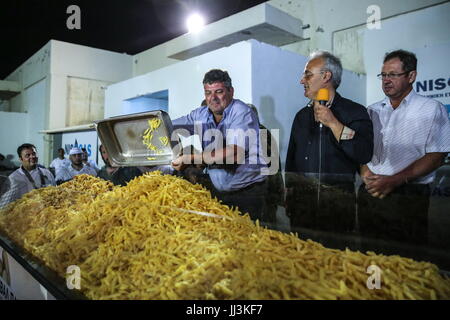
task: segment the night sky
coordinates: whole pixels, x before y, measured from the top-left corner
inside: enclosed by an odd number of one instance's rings
[[[0,57],[0,79],[2,80],[11,73],[51,39],[59,40],[132,55],[138,53],[179,36],[187,32],[185,25],[186,17],[193,11],[199,12],[206,18],[206,24],[216,21],[264,2],[260,0],[2,0],[0,6],[0,27],[2,31]],[[80,7],[81,15],[81,30],[69,30],[66,25],[67,19],[72,15],[66,12],[69,5],[76,5]]]

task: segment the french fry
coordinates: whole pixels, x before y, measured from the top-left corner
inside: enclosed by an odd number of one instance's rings
[[[109,182],[87,175],[76,176],[73,180],[58,186],[33,190],[0,211],[0,227],[9,237],[64,278],[68,266],[75,265],[81,267],[81,291],[91,299],[368,299],[450,299],[450,280],[440,275],[436,265],[397,256],[389,256],[325,248],[319,243],[301,240],[297,236],[263,228],[251,221],[249,217],[222,204],[200,185],[194,185],[183,179],[157,172],[151,172],[132,180],[124,187],[114,186]],[[369,265],[377,265],[382,271],[380,289],[371,290],[366,286],[369,275],[366,271]],[[212,213],[213,217],[195,214],[194,211]]]

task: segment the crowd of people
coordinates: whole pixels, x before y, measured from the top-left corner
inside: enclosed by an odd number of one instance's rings
[[[200,132],[202,151],[190,152],[185,150],[174,159],[169,173],[180,175],[194,183],[201,183],[216,197],[227,205],[235,207],[268,225],[276,223],[277,206],[285,206],[293,231],[297,228],[307,228],[339,233],[354,232],[357,222],[362,235],[378,238],[423,243],[427,242],[427,222],[430,188],[435,172],[443,163],[450,149],[450,126],[447,112],[440,102],[417,94],[412,87],[417,75],[417,59],[413,53],[401,49],[385,54],[379,78],[385,98],[381,101],[366,107],[340,95],[337,90],[341,84],[342,68],[339,58],[324,50],[312,53],[300,78],[308,104],[301,107],[293,120],[287,152],[284,181],[280,169],[279,149],[271,135],[261,135],[265,128],[260,122],[256,109],[234,97],[234,90],[230,76],[226,71],[214,69],[204,74],[203,85],[205,99],[201,106],[185,116],[173,120],[174,130],[184,129],[193,134]],[[134,167],[113,167],[104,145],[99,148],[105,166],[99,170],[96,164],[87,160],[86,151],[75,147],[70,150],[68,160],[64,155],[64,149],[58,149],[58,156],[50,165],[55,174],[39,165],[36,148],[28,143],[17,148],[22,166],[10,175],[10,182],[17,190],[11,199],[15,199],[35,188],[59,184],[83,173],[109,180],[116,185],[123,185],[144,171]],[[318,91],[325,89],[329,92],[326,101],[317,100]],[[363,182],[358,191],[354,184],[358,174]],[[354,212],[358,207],[358,222]]]

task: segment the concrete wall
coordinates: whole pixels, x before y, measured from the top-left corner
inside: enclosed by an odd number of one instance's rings
[[[29,128],[28,118],[29,120],[28,113],[6,112],[0,112],[0,152],[6,157],[13,162],[18,166],[19,162],[18,157],[16,153],[17,147],[23,143],[29,141],[30,137],[28,128]],[[10,127],[11,123],[21,124],[14,130],[13,134]],[[9,154],[13,158],[9,159]]]
[[[17,147],[23,143],[33,143],[37,148],[41,162],[45,160],[45,146],[44,135],[37,132],[45,129],[48,116],[49,75],[51,55],[51,44],[49,42],[39,50],[10,75],[5,80],[18,81],[22,89],[21,93],[9,100],[10,112],[1,112],[1,127],[2,133],[0,136],[1,153],[5,153],[14,155],[14,161],[19,164],[16,152]]]
[[[21,86],[23,92],[10,100],[10,110],[14,112],[24,112],[28,111],[27,106],[23,101],[23,94],[29,87],[47,77],[50,71],[51,49],[51,43],[49,42],[38,51],[5,79],[11,81],[17,81]]]
[[[133,76],[143,75],[147,73],[179,62],[180,61],[176,59],[168,58],[167,47],[167,42],[162,44],[146,50],[133,56]]]
[[[52,40],[51,42],[52,54],[50,74],[51,82],[50,95],[50,106],[48,129],[64,128],[66,126],[67,98],[67,78],[70,76],[81,78],[111,82],[118,82],[130,78],[132,74],[132,57],[128,55],[63,42]]]
[[[28,88],[23,94],[23,102],[27,109],[28,121],[28,125],[26,128],[30,141],[23,141],[33,143],[36,147],[41,157],[41,161],[45,160],[46,145],[45,142],[45,135],[38,132],[45,129],[47,117],[47,112],[48,108],[46,108],[48,92],[48,78],[45,78]],[[16,123],[14,130],[15,133],[20,126],[21,125]]]
[[[421,9],[445,2],[441,0],[331,0],[324,1],[309,0],[270,0],[269,4],[301,20],[304,25],[310,24],[310,28],[304,31],[304,36],[311,39],[284,46],[283,48],[306,55],[315,50],[319,49],[331,51],[341,57],[345,69],[365,74],[362,55],[366,48],[362,44],[365,35],[359,30],[367,30],[367,21],[373,14],[372,10],[368,10],[369,6],[377,6],[380,11],[382,26],[384,19],[398,15],[408,14],[410,12]],[[446,28],[435,31],[442,34],[447,34]],[[410,24],[407,29],[403,28],[403,32],[409,32]]]
[[[302,72],[307,61],[306,57],[269,45],[254,41],[254,47],[252,53],[252,102],[257,108],[260,121],[267,129],[279,129],[279,138],[278,145],[280,149],[280,157],[283,170],[285,161],[292,123],[296,113],[307,104],[309,100],[303,96],[303,87],[299,83]]]
[[[389,19],[383,20],[381,30],[368,30],[364,31],[364,62],[367,73],[367,105],[382,99],[384,95],[381,89],[381,83],[375,76],[381,72],[382,61],[385,53],[392,50],[401,49],[409,50],[418,54],[418,73],[417,80],[423,79],[421,71],[426,70],[429,66],[438,64],[437,69],[443,71],[442,76],[449,77],[450,61],[448,58],[448,50],[446,53],[441,51],[437,52],[433,48],[441,46],[446,44],[450,44],[450,39],[448,33],[450,29],[450,2],[411,13],[407,15],[402,15]],[[441,57],[438,63],[435,61]]]
[[[24,89],[20,95],[20,109],[25,109],[25,112],[1,112],[1,123],[0,124],[1,128],[0,137],[1,153],[5,154],[5,152],[14,154],[18,146],[23,143],[31,143],[35,145],[39,153],[41,164],[45,161],[46,144],[45,143],[45,135],[38,132],[44,130],[48,116],[47,110],[48,96],[48,77],[45,77]],[[15,160],[19,160],[15,156]]]

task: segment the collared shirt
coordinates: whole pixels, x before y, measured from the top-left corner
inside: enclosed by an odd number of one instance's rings
[[[3,196],[0,202],[4,204],[11,202],[20,198],[25,194],[33,190],[34,188],[33,184],[28,178],[23,168],[21,167],[10,174],[9,179],[10,185],[10,189],[8,193]],[[41,188],[49,186],[55,186],[56,184],[53,175],[49,170],[42,167],[36,167],[34,170],[28,171],[35,184],[37,188]],[[42,185],[41,176],[41,172],[44,178],[44,182]]]
[[[55,169],[55,170],[62,166],[67,167],[71,165],[71,164],[70,160],[66,158],[62,159],[58,158],[56,158],[51,162],[50,167],[56,168]]]
[[[196,109],[186,116],[173,120],[174,129],[181,128],[189,130],[191,134],[199,134],[204,151],[215,149],[220,149],[233,144],[245,150],[245,163],[232,165],[217,165],[209,166],[208,172],[213,183],[216,189],[220,191],[234,191],[239,190],[257,182],[261,182],[265,180],[267,176],[261,174],[261,169],[267,167],[263,158],[259,156],[259,122],[255,113],[246,104],[234,98],[224,110],[223,117],[217,125],[212,113],[206,105]]]
[[[337,92],[330,108],[336,118],[345,126],[355,131],[354,137],[349,140],[336,140],[331,129],[325,126],[320,129],[319,123],[314,120],[314,107],[306,107],[300,110],[296,115],[293,122],[286,160],[286,172],[291,172],[314,176],[319,173],[319,162],[321,166],[321,178],[325,182],[354,181],[354,174],[359,171],[359,166],[368,162],[372,158],[373,142],[373,134],[372,123],[365,107],[341,96]]]
[[[95,161],[93,160],[88,160],[86,164],[85,162],[84,165],[90,166],[92,168],[98,173],[100,171],[100,167],[99,169]]]
[[[94,176],[97,176],[97,172],[92,167],[85,165],[84,164],[81,170],[77,170],[72,167],[72,165],[71,165],[67,167],[61,167],[57,170],[56,171],[56,181],[66,181],[71,180],[74,176],[82,174],[86,174]]]
[[[426,153],[437,152],[450,152],[450,126],[447,112],[441,102],[422,96],[411,90],[396,109],[393,108],[388,97],[383,100],[372,105],[368,108],[374,127],[374,154],[372,159],[368,164],[369,169],[376,174],[387,175],[393,175],[401,171],[417,160],[423,157]],[[413,182],[425,184],[433,182],[435,171],[416,180]]]

